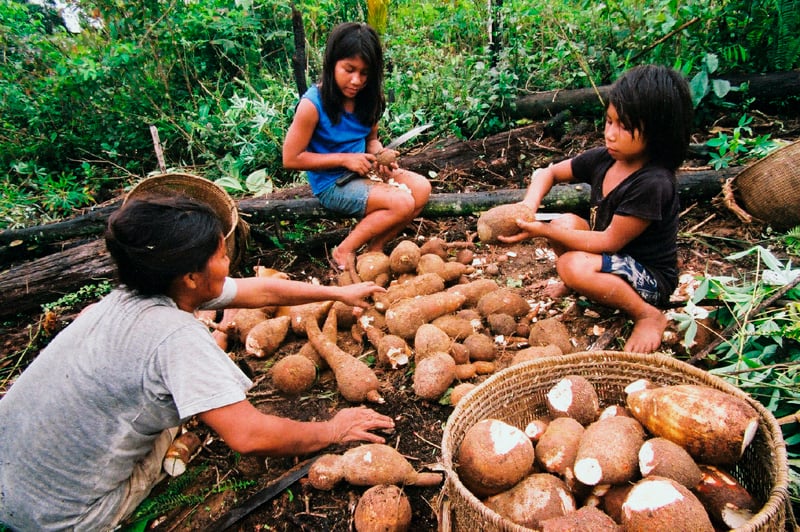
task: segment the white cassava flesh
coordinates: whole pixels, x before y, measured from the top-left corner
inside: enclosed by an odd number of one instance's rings
[[[621,518],[623,529],[627,532],[674,532],[678,531],[713,532],[714,528],[705,510],[699,500],[687,488],[672,480],[660,477],[649,477],[640,481],[630,490],[622,507]]]

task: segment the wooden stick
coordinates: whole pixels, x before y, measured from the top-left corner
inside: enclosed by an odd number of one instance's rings
[[[162,173],[166,173],[166,166],[162,148],[159,137],[158,131],[155,125],[151,125],[150,130],[153,141],[155,154],[156,154],[159,169]]]

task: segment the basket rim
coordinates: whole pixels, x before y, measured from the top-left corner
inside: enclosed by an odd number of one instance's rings
[[[765,166],[769,166],[778,162],[782,162],[784,158],[800,155],[800,139],[779,147],[762,158],[746,166],[734,176],[734,182],[739,179],[747,178],[754,173],[761,172]]]
[[[172,189],[171,185],[191,184],[193,186],[198,186],[212,193],[224,202],[229,213],[229,218],[222,221],[230,226],[224,236],[226,240],[230,239],[236,230],[239,220],[237,204],[224,188],[209,179],[193,174],[181,172],[167,172],[146,177],[135,184],[125,196],[122,205],[138,194],[150,192],[147,187],[154,185]],[[209,203],[205,198],[198,198],[202,201]]]
[[[517,373],[535,374],[537,368],[555,366],[578,366],[582,363],[594,363],[606,360],[628,363],[647,363],[683,372],[725,392],[730,393],[747,401],[757,412],[770,433],[778,441],[783,443],[782,432],[774,416],[759,402],[740,389],[701,369],[667,355],[659,353],[644,354],[604,350],[595,350],[542,358],[523,362],[499,371],[470,391],[461,399],[449,416],[444,429],[441,447],[443,467],[445,471],[448,491],[447,496],[451,498],[450,488],[455,489],[459,496],[493,523],[501,523],[506,530],[525,531],[530,529],[512,522],[485,506],[460,480],[455,470],[452,428],[455,422],[481,395],[483,391]],[[788,455],[784,444],[773,448],[773,463],[776,468],[776,481],[762,507],[748,522],[742,530],[760,530],[776,512],[782,511],[788,503],[789,491]]]

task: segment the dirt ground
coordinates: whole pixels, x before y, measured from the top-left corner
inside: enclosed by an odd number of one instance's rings
[[[252,496],[309,457],[257,459],[234,454],[203,425],[195,422],[188,425],[205,443],[183,476],[161,482],[152,495],[153,500],[165,501],[168,508],[148,527],[163,531],[219,530],[225,513],[242,505]],[[556,280],[554,256],[543,241],[537,240],[511,246],[475,244],[470,279],[489,278],[520,293],[536,310],[538,319],[556,318],[567,326],[574,351],[594,349],[620,350],[631,328],[625,316],[586,300],[569,296],[553,301],[542,294],[547,284]],[[440,471],[442,431],[453,408],[445,400],[429,401],[418,398],[412,390],[413,369],[406,366],[395,369],[375,367],[385,402],[368,406],[395,419],[396,429],[384,435],[388,443],[404,455],[417,470]],[[685,299],[692,274],[736,274],[736,266],[723,259],[727,254],[748,248],[761,237],[766,228],[759,224],[745,225],[716,200],[684,206],[679,239],[679,259],[683,282],[674,295],[676,310]],[[354,508],[365,489],[342,482],[329,492],[315,489],[303,478],[284,489],[229,528],[241,531],[352,531]],[[232,340],[228,351],[255,382],[249,398],[262,411],[301,420],[325,420],[338,410],[352,405],[339,396],[331,371],[321,372],[314,388],[297,397],[288,397],[275,390],[269,374],[270,367],[283,356],[297,352],[306,339],[291,333],[278,352],[267,360],[248,356],[238,340]],[[287,272],[293,279],[326,284],[336,282],[336,272],[329,267],[323,248],[303,256],[260,241],[251,249],[242,271],[251,274],[253,265],[262,264]],[[450,242],[476,241],[476,216],[451,219],[417,220],[392,244],[407,238],[421,243],[435,236]],[[413,509],[411,531],[436,530],[440,488],[404,487]],[[573,155],[588,146],[602,143],[598,130],[575,129],[575,135],[566,135],[551,143],[558,148],[559,158]],[[374,352],[367,342],[357,342],[348,331],[341,330],[338,345],[355,356],[372,357]],[[662,351],[684,358],[688,355],[680,343],[681,337],[672,324],[664,336]],[[497,369],[508,365],[517,349],[525,346],[524,342],[498,342]],[[452,191],[454,185],[441,173],[434,183],[435,191]],[[554,150],[535,154],[538,166],[554,160]],[[488,187],[513,188],[520,184],[497,177]],[[346,231],[352,222],[329,223],[330,230]],[[786,139],[786,130],[798,136],[796,124],[775,136]],[[700,337],[696,351],[712,340]],[[325,450],[339,454],[350,446]],[[488,376],[478,376],[469,381],[479,383]],[[693,142],[704,142],[701,134]],[[547,137],[538,141],[548,145]]]
[[[553,253],[539,240],[511,246],[479,245],[474,247],[473,272],[468,278],[489,278],[522,294],[538,312],[538,319],[556,318],[566,325],[575,351],[594,349],[620,350],[631,328],[625,316],[585,300],[570,296],[554,301],[543,295],[544,288],[556,279]],[[196,530],[220,524],[216,519],[298,463],[300,459],[269,459],[264,461],[236,456],[199,426],[194,429],[210,440],[194,463],[203,469],[190,490],[206,490],[227,479],[250,479],[257,484],[240,491],[227,490],[206,497],[201,503],[171,511],[157,523],[157,530]],[[407,367],[392,369],[375,367],[385,402],[368,406],[395,419],[396,429],[384,437],[419,470],[441,471],[441,444],[444,426],[453,408],[446,401],[427,401],[416,397],[412,389],[412,370]],[[724,259],[727,254],[744,249],[759,239],[765,228],[758,224],[745,225],[716,200],[699,204],[685,205],[682,215],[679,258],[683,282],[674,295],[676,309],[683,305],[693,274],[735,274],[735,266]],[[341,483],[331,491],[316,490],[303,478],[237,523],[232,530],[353,531],[353,512],[364,488]],[[267,361],[244,356],[241,346],[232,346],[238,359],[254,376],[256,383],[250,397],[263,411],[304,420],[326,419],[339,409],[350,405],[338,395],[331,372],[323,372],[313,389],[297,398],[284,397],[272,387],[268,368],[281,357],[297,351],[305,339],[298,338],[285,342],[278,353]],[[475,240],[476,216],[446,220],[417,220],[397,241],[407,238],[421,242],[437,236],[450,243]],[[287,257],[285,250],[260,250],[259,262],[281,269],[281,262],[291,264],[288,270],[295,279],[325,283],[336,283],[335,273],[322,257]],[[436,530],[440,488],[404,487],[414,513],[410,530]],[[664,337],[662,351],[684,358],[690,354],[680,345],[681,334],[671,325]],[[367,357],[374,353],[367,343],[356,343],[347,331],[340,331],[339,345],[352,354]],[[498,369],[508,365],[517,349],[526,344],[499,344]],[[693,352],[703,348],[713,338],[701,336]],[[575,146],[593,142],[584,136]],[[339,454],[347,448],[334,448],[327,451]],[[469,381],[479,383],[488,376],[479,376]]]

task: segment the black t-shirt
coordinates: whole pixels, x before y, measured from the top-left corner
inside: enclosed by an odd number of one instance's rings
[[[677,260],[677,238],[680,205],[675,174],[662,166],[646,165],[626,178],[604,198],[602,193],[604,177],[614,161],[605,147],[599,147],[587,151],[573,158],[571,163],[574,180],[591,184],[590,204],[591,208],[590,226],[593,230],[602,231],[608,227],[614,215],[634,216],[651,222],[645,231],[618,252],[629,255],[645,267],[657,280],[662,301],[666,302],[676,287],[678,275]]]

